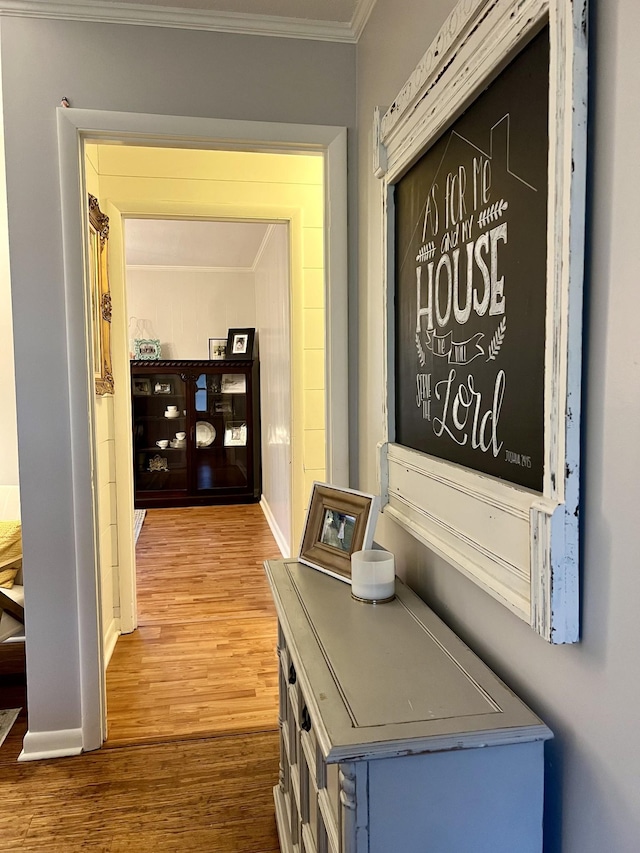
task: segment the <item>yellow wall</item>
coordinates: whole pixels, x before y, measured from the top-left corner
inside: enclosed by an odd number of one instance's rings
[[[297,552],[312,480],[325,480],[324,329],[324,194],[323,183],[324,161],[322,156],[244,152],[208,151],[99,145],[95,153],[101,200],[110,202],[125,215],[149,215],[170,217],[287,220],[290,226],[292,299],[291,310],[293,424],[292,439],[293,551]]]
[[[98,518],[97,529],[100,569],[101,596],[105,661],[107,663],[114,646],[119,629],[118,565],[117,512],[115,456],[114,401],[113,395],[95,396],[93,417],[95,441],[95,463]],[[105,213],[105,205],[101,196],[99,176],[97,172],[97,148],[93,145],[85,147],[85,171],[87,191],[98,198],[102,212]]]

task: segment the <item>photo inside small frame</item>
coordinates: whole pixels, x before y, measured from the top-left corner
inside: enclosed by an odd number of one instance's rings
[[[316,483],[312,492],[299,558],[301,562],[349,582],[351,575],[351,554],[366,547],[365,539],[370,518],[373,508],[373,497]]]
[[[350,552],[350,550],[356,523],[356,517],[339,511],[334,509],[326,508],[324,511],[324,518],[322,524],[320,539],[321,544],[336,548],[340,551]]]
[[[150,379],[134,379],[133,384],[134,394],[139,395],[149,395],[151,391]]]
[[[224,360],[226,356],[227,339],[217,339],[211,338],[209,341],[209,358],[212,360]]]

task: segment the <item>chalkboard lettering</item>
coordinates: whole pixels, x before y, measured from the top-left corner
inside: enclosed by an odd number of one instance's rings
[[[539,491],[543,474],[546,235],[549,43],[547,29],[540,33],[395,185],[396,231],[396,442]]]

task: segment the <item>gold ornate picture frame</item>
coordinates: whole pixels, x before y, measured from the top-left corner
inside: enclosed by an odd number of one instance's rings
[[[112,370],[111,347],[111,327],[112,305],[108,279],[107,256],[107,244],[109,232],[109,218],[100,210],[98,199],[89,193],[89,262],[91,301],[92,335],[95,388],[95,393],[100,396],[114,393],[114,380]]]
[[[349,489],[335,487],[325,483],[313,482],[298,561],[347,583],[351,583],[351,553],[371,548],[380,501],[377,496]]]

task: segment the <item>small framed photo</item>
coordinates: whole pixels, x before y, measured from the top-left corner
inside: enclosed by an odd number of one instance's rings
[[[224,447],[244,447],[247,443],[247,426],[245,422],[239,422],[235,423],[228,423],[225,428],[224,439]]]
[[[229,329],[226,350],[226,359],[249,360],[253,358],[253,351],[255,332],[255,328],[247,328],[243,329]]]
[[[172,394],[172,387],[170,383],[166,383],[156,382],[154,389],[154,394]]]
[[[151,393],[151,382],[149,378],[136,378],[132,378],[133,394],[137,396],[150,395]]]
[[[222,394],[246,394],[246,376],[243,374],[223,374],[222,376],[220,389]]]
[[[161,357],[161,350],[160,341],[157,339],[135,339],[134,343],[136,360],[159,360]]]
[[[347,583],[351,583],[351,553],[371,548],[380,501],[377,496],[348,489],[314,481],[307,512],[300,551],[299,561]]]
[[[207,388],[209,395],[216,395],[221,393],[222,380],[222,376],[219,374],[208,375],[206,380]]]
[[[224,360],[226,357],[227,343],[227,339],[209,338],[209,360]]]

